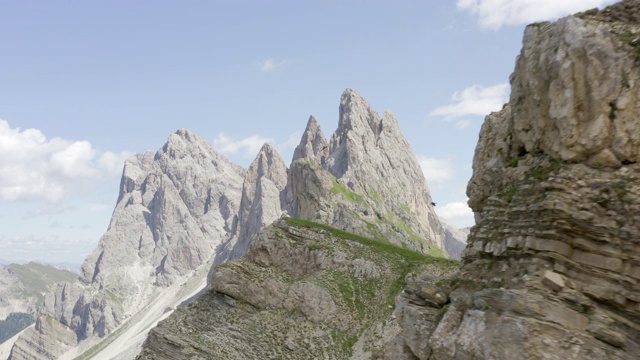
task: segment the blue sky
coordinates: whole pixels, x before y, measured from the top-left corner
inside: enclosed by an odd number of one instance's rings
[[[0,258],[15,261],[27,260],[81,262],[106,230],[117,196],[123,160],[130,154],[159,149],[174,130],[184,127],[197,132],[233,161],[247,167],[264,141],[272,142],[288,162],[311,113],[317,118],[328,138],[337,125],[339,99],[344,88],[355,88],[379,113],[392,109],[420,161],[440,215],[457,226],[471,226],[473,217],[466,205],[465,186],[471,174],[471,161],[484,115],[500,108],[509,97],[508,79],[520,49],[525,23],[550,19],[612,2],[600,0],[312,1],[79,1],[0,1],[0,174]]]

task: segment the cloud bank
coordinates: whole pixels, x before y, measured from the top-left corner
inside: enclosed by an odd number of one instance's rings
[[[496,30],[505,25],[518,25],[547,20],[554,20],[560,17],[572,14],[578,12],[612,3],[612,0],[458,0],[456,6],[459,11],[466,11],[477,17],[480,27],[487,29],[492,29]]]
[[[453,178],[455,172],[453,162],[447,159],[440,159],[418,155],[417,154],[418,161],[426,180],[429,185],[433,183],[444,183]]]
[[[229,157],[239,155],[245,160],[253,160],[256,156],[264,143],[269,143],[274,146],[285,162],[291,157],[293,150],[299,143],[301,136],[300,132],[293,132],[284,142],[276,143],[275,139],[257,135],[253,135],[240,139],[235,139],[221,132],[213,141],[214,148],[222,154]]]
[[[435,207],[436,213],[442,218],[451,224],[460,228],[474,225],[475,222],[473,212],[469,207],[466,202],[452,202],[443,205]]]
[[[131,154],[127,152],[114,153],[110,152],[102,152],[94,148],[89,141],[75,141],[58,138],[49,139],[38,129],[29,129],[11,128],[7,121],[0,120],[0,200],[7,201],[19,201],[42,200],[55,203],[72,193],[92,187],[98,182],[114,178],[121,174],[124,161]]]
[[[431,116],[437,116],[444,117],[445,121],[449,121],[470,115],[477,115],[484,116],[494,111],[499,111],[507,101],[509,92],[509,84],[505,83],[501,83],[493,86],[485,87],[479,85],[475,85],[468,87],[461,91],[457,91],[452,95],[450,104],[437,107],[428,114]],[[469,123],[463,120],[457,126],[464,127]]]

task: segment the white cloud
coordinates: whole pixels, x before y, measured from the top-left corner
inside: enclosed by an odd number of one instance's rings
[[[133,154],[125,151],[116,153],[108,151],[103,153],[102,153],[96,162],[97,165],[104,175],[108,177],[121,177],[125,160]]]
[[[417,157],[420,166],[426,179],[428,184],[435,183],[444,183],[449,180],[453,178],[454,174],[454,166],[451,160],[445,159],[440,159],[434,158],[418,155]]]
[[[439,205],[435,207],[436,213],[442,218],[453,225],[460,228],[474,225],[475,222],[473,212],[468,206],[466,202],[451,202],[441,206]]]
[[[526,24],[539,21],[548,20],[554,20],[560,17],[568,15],[596,7],[601,7],[606,4],[614,2],[611,0],[458,0],[456,5],[458,10],[466,11],[478,17],[479,23],[482,28],[497,29],[505,25],[511,25]]]
[[[12,261],[21,261],[25,260],[46,262],[59,259],[69,262],[81,263],[84,259],[95,247],[97,241],[84,239],[73,239],[56,235],[41,237],[32,235],[24,236],[14,236],[8,237],[0,234],[0,252],[5,256]]]
[[[37,217],[46,216],[50,217],[54,215],[57,215],[69,212],[76,211],[77,207],[70,205],[47,204],[49,205],[44,205],[34,209],[28,211],[23,215],[22,219],[29,219]]]
[[[241,152],[244,159],[253,159],[257,154],[264,143],[273,141],[274,139],[262,137],[258,135],[253,135],[242,139],[236,140],[228,136],[221,132],[214,140],[213,143],[216,150],[225,155],[234,155]]]
[[[92,187],[97,182],[112,178],[116,175],[115,168],[122,168],[124,160],[130,154],[125,152],[117,153],[107,152],[103,153],[94,148],[89,141],[73,141],[60,138],[47,139],[45,135],[38,129],[29,129],[11,128],[8,122],[0,119],[0,200],[8,201],[29,200],[45,200],[51,202],[57,202],[71,193]]]
[[[300,141],[301,136],[301,132],[294,132],[283,142],[276,143],[275,139],[265,137],[258,135],[253,135],[237,140],[221,132],[213,141],[214,148],[222,154],[231,157],[235,155],[240,155],[245,160],[253,160],[256,156],[264,143],[269,143],[273,145],[280,155],[286,162],[288,158],[292,157],[293,151]]]
[[[274,72],[285,64],[285,60],[279,60],[272,58],[267,58],[260,62],[260,70],[264,72]]]
[[[503,83],[488,87],[477,85],[468,87],[461,91],[455,91],[451,98],[452,103],[447,105],[437,107],[429,113],[430,116],[443,116],[447,121],[469,115],[487,115],[493,111],[500,110],[508,98],[509,86],[507,83]],[[459,120],[458,127],[463,128],[469,124]]]

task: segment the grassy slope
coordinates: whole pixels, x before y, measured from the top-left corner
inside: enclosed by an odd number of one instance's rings
[[[303,258],[341,259],[333,266],[314,266],[302,274],[277,265],[267,267],[259,266],[244,258],[220,266],[233,269],[236,274],[251,280],[251,284],[260,287],[275,283],[290,285],[310,283],[320,287],[329,294],[336,306],[336,312],[327,314],[323,322],[312,322],[296,311],[291,312],[280,307],[254,307],[243,296],[233,299],[211,290],[185,309],[179,310],[152,332],[150,339],[154,343],[145,355],[152,353],[164,360],[167,351],[180,350],[171,356],[196,356],[216,358],[222,356],[293,359],[312,358],[348,358],[352,353],[355,343],[364,336],[366,348],[378,347],[380,336],[375,329],[389,319],[394,307],[395,299],[405,285],[405,278],[408,273],[434,270],[434,276],[454,271],[458,265],[456,261],[430,256],[384,242],[360,236],[325,225],[295,218],[286,218],[286,223],[293,228],[292,238],[283,227],[272,230],[274,240],[289,243],[277,250],[282,257],[285,248],[294,263]],[[358,271],[373,265],[381,275],[372,277],[363,275]],[[283,347],[283,343],[291,344],[290,348]],[[252,339],[248,344],[245,339]]]

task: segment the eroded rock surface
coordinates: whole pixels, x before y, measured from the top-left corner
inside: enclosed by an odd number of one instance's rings
[[[550,23],[533,24],[526,28],[522,50],[511,78],[512,90],[510,101],[501,111],[488,116],[482,128],[473,164],[474,173],[468,187],[469,203],[476,214],[476,226],[472,229],[460,273],[455,281],[457,289],[451,293],[451,305],[428,341],[435,359],[504,359],[527,358],[562,359],[637,359],[640,352],[640,167],[637,163],[640,149],[639,86],[640,72],[637,37],[640,32],[639,1],[624,1],[602,11],[591,11]]]
[[[457,267],[448,260],[433,258],[320,225],[291,218],[278,221],[255,237],[246,256],[217,267],[212,274],[212,290],[187,307],[179,310],[150,333],[139,359],[172,359],[205,358],[260,359],[272,358],[283,359],[366,359],[383,356],[387,344],[395,340],[400,331],[394,319],[398,315],[408,322],[413,315],[407,310],[402,314],[394,315],[395,296],[402,287],[404,277],[409,276],[419,298],[433,299],[440,308],[448,301],[446,293],[438,294],[437,280],[451,275]],[[417,277],[412,273],[429,273],[430,277]],[[413,346],[422,346],[412,341]]]
[[[185,280],[197,272],[206,274],[213,261],[216,249],[227,237],[239,208],[241,187],[245,170],[231,163],[215,151],[205,140],[186,130],[180,130],[169,137],[164,147],[154,154],[150,152],[132,157],[126,161],[120,187],[120,194],[108,230],[101,239],[97,248],[83,263],[81,278],[83,285],[61,284],[47,294],[35,328],[27,330],[17,341],[12,351],[11,359],[56,358],[83,340],[89,341],[104,337],[125,321],[163,294],[164,290]],[[64,338],[51,337],[56,333]]]
[[[444,245],[445,231],[433,208],[430,194],[414,153],[401,132],[396,118],[389,111],[380,117],[362,97],[353,90],[348,89],[342,94],[338,127],[330,139],[328,152],[324,152],[324,138],[312,117],[290,169],[293,201],[291,215],[332,225],[351,232],[386,240],[422,252],[436,255],[446,253]]]

